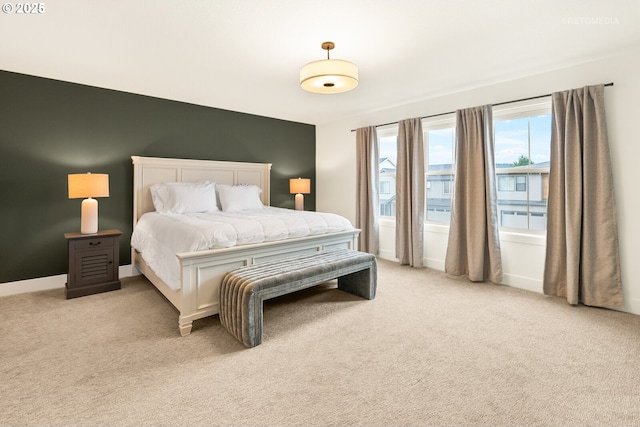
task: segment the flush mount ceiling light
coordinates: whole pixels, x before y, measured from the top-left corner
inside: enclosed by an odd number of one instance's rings
[[[354,89],[358,84],[358,69],[356,65],[348,61],[329,58],[329,51],[335,47],[334,42],[323,42],[322,49],[327,50],[327,60],[322,60],[314,61],[304,65],[300,71],[300,84],[303,89],[312,93],[327,94],[331,94],[345,92]]]

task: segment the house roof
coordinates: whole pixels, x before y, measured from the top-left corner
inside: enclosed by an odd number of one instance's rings
[[[381,157],[383,158],[379,158],[379,173],[395,173],[396,169],[396,166],[394,161],[393,161],[388,157]]]
[[[42,14],[19,15],[13,10],[0,15],[0,69],[304,123],[321,124],[386,108],[596,60],[640,45],[640,2],[624,0],[539,0],[526,2],[509,0],[408,1],[386,0],[295,0],[139,0],[119,3],[112,0],[58,0],[44,3]],[[299,70],[305,63],[326,58],[320,43],[332,40],[336,45],[330,58],[350,60],[359,66],[360,85],[351,92],[329,96],[306,93],[299,86]]]

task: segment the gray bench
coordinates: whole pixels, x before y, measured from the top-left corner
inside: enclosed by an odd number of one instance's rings
[[[377,267],[375,256],[370,254],[348,249],[333,249],[242,267],[227,273],[223,278],[220,289],[220,310],[219,315],[221,323],[229,332],[247,347],[253,347],[262,343],[263,317],[263,301],[317,285],[338,278],[338,288],[366,299],[373,299],[376,293]]]

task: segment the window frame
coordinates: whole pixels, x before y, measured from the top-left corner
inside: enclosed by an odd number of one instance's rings
[[[552,103],[551,96],[546,96],[529,100],[514,102],[500,105],[492,107],[492,121],[494,148],[495,153],[495,128],[496,122],[509,120],[513,120],[553,114],[552,113]],[[508,227],[500,226],[499,229],[505,232],[536,235],[542,235],[546,233],[546,227],[544,230],[536,229],[531,229],[530,218],[535,213],[541,214],[530,210],[531,205],[530,194],[531,189],[530,184],[530,176],[533,174],[546,174],[550,173],[550,167],[536,167],[535,164],[529,165],[524,171],[522,167],[504,168],[500,168],[500,174],[517,176],[522,175],[526,176],[527,228]],[[528,145],[527,157],[531,160],[531,129],[529,126]],[[498,170],[496,167],[496,190],[498,190],[497,186],[498,176]],[[516,183],[516,190],[513,192],[518,192]]]
[[[452,201],[454,196],[454,188],[456,164],[456,146],[455,142],[456,116],[455,112],[436,117],[426,118],[422,119],[423,136],[424,144],[424,152],[425,190],[424,201],[425,199],[424,214],[424,219],[425,223],[444,225],[449,225],[451,221],[442,221],[432,220],[428,218],[429,207],[428,202],[427,192],[429,188],[429,176],[445,176],[452,175],[454,179],[450,180],[449,193],[442,194],[450,194]],[[443,130],[444,129],[453,129],[452,154],[452,161],[451,170],[429,171],[429,142],[428,133],[431,131]]]

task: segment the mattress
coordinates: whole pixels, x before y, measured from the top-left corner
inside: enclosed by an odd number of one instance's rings
[[[138,221],[132,235],[131,246],[142,255],[149,267],[172,289],[176,291],[180,289],[180,271],[177,253],[229,247],[290,239],[350,230],[354,228],[350,221],[338,214],[294,210],[272,207],[265,207],[260,209],[237,212],[196,213],[182,214],[149,212],[143,215]]]

